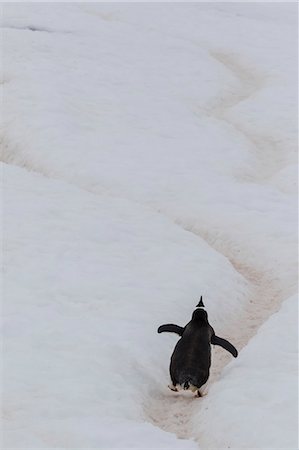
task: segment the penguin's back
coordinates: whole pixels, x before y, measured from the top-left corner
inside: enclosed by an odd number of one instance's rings
[[[210,344],[211,334],[211,328],[208,324],[198,327],[193,323],[189,323],[186,327],[183,335],[176,345],[171,358],[170,367],[171,378],[180,384],[184,384],[185,381],[189,381],[196,386],[200,386],[206,382],[209,376],[209,371],[211,363],[211,348]]]

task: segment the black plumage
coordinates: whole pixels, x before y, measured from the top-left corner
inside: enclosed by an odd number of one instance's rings
[[[199,393],[199,388],[206,383],[209,377],[211,362],[211,344],[217,345],[221,346],[228,351],[236,358],[238,353],[235,347],[226,340],[215,335],[214,330],[208,321],[208,316],[206,311],[202,309],[197,309],[193,312],[191,321],[184,327],[172,324],[167,324],[163,325],[158,328],[158,333],[167,332],[173,332],[178,334],[181,338],[177,343],[172,354],[170,364],[170,375],[173,385],[170,389],[177,390],[176,386],[179,385],[184,389],[190,389]]]

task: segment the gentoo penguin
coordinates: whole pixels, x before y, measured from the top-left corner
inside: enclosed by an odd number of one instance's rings
[[[167,332],[172,332],[177,334],[182,337],[177,343],[171,357],[170,368],[170,375],[172,383],[169,387],[172,390],[177,391],[177,384],[181,388],[185,390],[189,389],[193,392],[197,391],[197,396],[201,396],[199,389],[208,381],[211,362],[211,344],[218,345],[230,352],[235,357],[239,356],[237,350],[230,342],[215,335],[214,329],[209,325],[207,312],[203,308],[202,297],[196,309],[193,313],[191,321],[184,327],[173,324],[169,324],[161,325],[158,329],[158,333]]]

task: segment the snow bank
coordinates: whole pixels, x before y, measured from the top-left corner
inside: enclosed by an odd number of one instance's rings
[[[94,195],[60,181],[52,180],[5,164],[3,170],[5,190],[4,201],[4,234],[5,252],[4,301],[3,396],[5,405],[3,430],[5,447],[93,447],[110,448],[181,447],[181,441],[145,422],[144,404],[153,391],[162,388],[167,391],[169,355],[175,340],[173,336],[165,337],[163,346],[156,330],[161,323],[167,320],[186,324],[201,292],[207,292],[218,301],[210,306],[219,329],[238,316],[238,310],[246,300],[247,284],[224,257],[213,250],[201,239],[183,230],[168,219],[146,208],[122,199]],[[193,448],[195,444],[185,442],[185,448]]]
[[[296,71],[297,67],[295,5],[228,4],[138,4],[134,3],[114,4],[90,3],[86,4],[47,4],[21,5],[5,4],[4,9],[4,100],[6,107],[4,122],[5,161],[35,169],[47,175],[62,178],[96,193],[105,191],[146,204],[170,217],[184,227],[204,237],[222,253],[230,254],[236,262],[267,273],[273,280],[283,277],[285,296],[292,295],[297,271],[292,269],[296,260],[293,242],[296,232],[295,198],[284,192],[297,187],[276,172],[292,169],[296,164],[297,141],[296,136]],[[289,265],[290,269],[281,274],[280,266]]]
[[[229,364],[223,371],[221,379],[210,388],[209,395],[204,398],[201,412],[194,416],[194,431],[204,448],[269,448],[298,449],[298,403],[298,330],[297,325],[298,311],[297,296],[294,296],[283,303],[281,310],[272,316],[260,329],[257,334],[241,352],[238,359]]]

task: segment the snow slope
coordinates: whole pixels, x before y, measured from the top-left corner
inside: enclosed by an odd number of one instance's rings
[[[298,406],[296,400],[298,396],[298,328],[297,324],[298,312],[297,295],[284,302],[282,309],[271,317],[261,328],[246,348],[242,351],[238,360],[224,369],[222,379],[213,385],[208,394],[203,400],[203,406],[199,414],[194,416],[194,434],[201,438],[203,429],[208,440],[201,439],[201,444],[207,448],[255,448],[258,442],[259,448],[297,448]],[[229,434],[226,430],[233,430]]]
[[[258,372],[254,367],[254,353],[260,359],[277,344],[273,330],[280,319],[289,328],[294,306],[284,306],[249,343],[259,328],[297,290],[296,143],[297,80],[296,13],[295,4],[187,3],[115,3],[11,4],[3,5],[1,86],[4,111],[1,126],[4,230],[3,373],[3,447],[36,448],[195,448],[212,446],[260,447],[276,444],[296,448],[294,426],[282,426],[275,435],[270,420],[284,422],[285,406],[292,412],[295,398],[289,388],[275,404],[271,400],[280,380],[293,384],[294,372],[288,369],[294,356],[276,348]],[[175,336],[157,336],[156,327],[163,322],[187,323],[201,293],[216,332],[230,339],[241,351],[240,358],[221,371],[231,358],[220,349],[213,349],[213,367],[207,397],[201,400],[175,395],[167,390],[169,357],[176,340]],[[254,421],[257,408],[262,416],[269,413],[269,405],[273,405],[264,435],[251,435],[238,410]],[[280,334],[283,349],[294,341],[294,331]],[[279,378],[273,377],[278,357],[285,363]],[[236,434],[231,424],[240,419],[240,432]],[[243,391],[252,377],[256,380],[244,396]],[[217,428],[211,419],[217,409]],[[259,386],[260,375],[269,380]]]
[[[187,321],[200,292],[209,290],[209,294],[225,302],[226,297],[232,297],[224,317],[215,308],[214,315],[219,324],[230,321],[237,313],[235,303],[245,303],[246,283],[225,258],[191,234],[183,230],[168,219],[134,203],[105,196],[98,196],[57,180],[53,180],[10,166],[4,166],[4,210],[5,214],[4,231],[5,259],[7,270],[4,280],[4,369],[3,380],[6,426],[4,430],[4,444],[17,448],[21,446],[52,447],[56,445],[68,448],[102,446],[123,447],[156,445],[160,447],[164,440],[168,447],[175,445],[174,438],[160,437],[161,432],[144,425],[143,405],[154,390],[165,388],[168,381],[167,361],[174,339],[168,338],[169,347],[162,345],[160,337],[156,332],[161,320]],[[129,436],[120,436],[123,427]],[[225,280],[231,280],[225,290]]]

